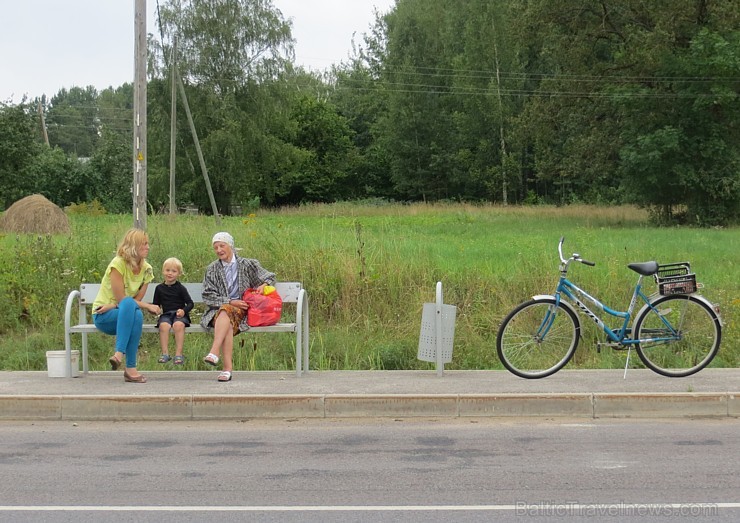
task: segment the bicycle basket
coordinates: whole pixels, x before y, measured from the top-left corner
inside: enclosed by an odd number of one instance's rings
[[[680,263],[663,264],[659,266],[655,279],[659,287],[659,293],[662,295],[687,294],[695,293],[697,290],[696,276],[691,271],[689,262],[678,262]]]

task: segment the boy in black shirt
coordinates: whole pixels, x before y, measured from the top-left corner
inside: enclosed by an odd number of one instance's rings
[[[159,330],[162,353],[158,361],[160,363],[167,363],[171,359],[168,353],[169,333],[171,329],[174,334],[176,345],[176,353],[173,363],[181,366],[184,362],[183,350],[184,338],[184,329],[191,324],[188,313],[193,309],[194,304],[186,288],[177,279],[184,273],[181,261],[176,258],[168,258],[163,264],[162,272],[164,277],[164,282],[156,287],[154,293],[153,304],[160,306],[161,313],[157,322]]]

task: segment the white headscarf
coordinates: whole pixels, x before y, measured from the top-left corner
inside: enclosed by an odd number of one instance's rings
[[[213,236],[212,243],[213,244],[217,242],[222,242],[228,244],[234,250],[234,238],[227,232],[218,232]]]

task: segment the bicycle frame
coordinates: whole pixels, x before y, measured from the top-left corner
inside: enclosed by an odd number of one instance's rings
[[[574,283],[569,280],[565,276],[561,276],[555,294],[556,303],[560,304],[563,295],[584,314],[600,327],[611,341],[625,345],[635,344],[645,340],[635,340],[628,337],[631,333],[629,325],[638,298],[641,298],[651,309],[650,298],[642,292],[642,276],[640,276],[636,285],[627,311],[619,311],[608,307]],[[613,329],[582,300],[588,300],[600,310],[614,317],[624,319],[621,328]],[[666,322],[667,327],[672,331],[672,327]]]

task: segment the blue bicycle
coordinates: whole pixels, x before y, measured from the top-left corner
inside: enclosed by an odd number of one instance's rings
[[[602,329],[606,336],[606,342],[598,344],[628,350],[625,372],[629,363],[630,352],[633,346],[645,366],[659,374],[670,377],[684,377],[695,373],[707,366],[717,354],[720,345],[722,326],[718,307],[699,294],[695,276],[687,262],[660,265],[656,262],[631,263],[627,266],[639,276],[627,311],[622,312],[608,307],[567,278],[568,270],[573,261],[592,267],[595,263],[585,260],[576,252],[565,260],[562,249],[565,238],[561,238],[558,247],[560,259],[560,278],[554,295],[538,295],[516,307],[502,322],[497,337],[497,353],[504,366],[515,375],[528,379],[541,378],[554,374],[568,363],[575,352],[581,337],[580,311]],[[643,278],[653,276],[658,286],[658,292],[648,296],[643,290]],[[599,313],[605,313],[621,320],[621,326],[613,329],[602,320]],[[630,325],[638,299],[643,305]],[[592,303],[593,309],[586,305],[586,301]]]

